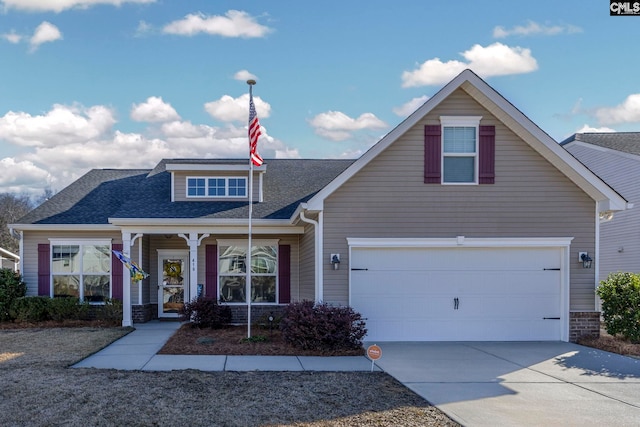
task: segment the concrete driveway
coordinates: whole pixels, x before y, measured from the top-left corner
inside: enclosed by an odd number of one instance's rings
[[[640,360],[563,342],[478,342],[378,343],[382,350],[382,357],[377,362],[378,366],[464,426],[614,426],[640,426]]]

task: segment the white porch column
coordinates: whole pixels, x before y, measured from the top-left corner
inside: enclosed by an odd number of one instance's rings
[[[133,326],[132,318],[131,295],[131,278],[128,270],[123,267],[123,273],[122,277],[123,285],[123,314],[122,327]],[[130,257],[131,247],[131,233],[127,232],[122,232],[123,250],[123,254],[128,257]]]
[[[190,271],[189,278],[189,295],[184,299],[192,300],[197,297],[198,270],[198,248],[204,238],[208,237],[210,234],[204,234],[199,237],[197,232],[191,232],[188,237],[183,234],[179,234],[179,236],[185,239],[189,246],[189,267]]]

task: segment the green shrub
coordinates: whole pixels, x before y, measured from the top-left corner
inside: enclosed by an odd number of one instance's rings
[[[303,301],[289,304],[286,308],[280,323],[283,339],[288,343],[295,347],[312,350],[345,350],[358,349],[362,347],[362,339],[366,334],[365,322],[359,313],[355,312],[351,307],[332,306],[325,303],[315,304],[311,301]]]
[[[215,299],[203,297],[199,297],[189,302],[185,303],[182,309],[180,309],[179,313],[182,320],[191,320],[193,326],[201,328],[208,328],[219,329],[227,325],[231,322],[232,315],[230,307],[225,305],[219,305]]]
[[[117,326],[122,322],[123,314],[123,304],[121,300],[108,298],[104,300],[104,305],[92,305],[91,308],[94,313],[95,319],[111,323]]]
[[[0,269],[0,321],[6,321],[13,320],[10,314],[12,305],[17,298],[25,297],[26,293],[26,285],[22,280],[21,276],[9,269]]]
[[[89,308],[89,304],[85,302],[81,302],[75,297],[61,297],[59,298],[54,298],[49,301],[48,314],[50,319],[55,321],[72,320],[78,320],[85,319],[87,316]]]
[[[11,317],[17,322],[39,322],[49,320],[49,305],[51,298],[43,296],[31,296],[27,297],[17,298],[12,305],[11,310]]]
[[[602,312],[607,332],[612,335],[620,334],[625,338],[635,343],[640,342],[640,275],[638,274],[623,272],[619,272],[610,274],[607,279],[601,282],[597,290],[598,295],[602,301]]]

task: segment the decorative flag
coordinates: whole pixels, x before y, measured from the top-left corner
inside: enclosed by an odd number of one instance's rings
[[[253,165],[257,166],[261,166],[263,163],[263,159],[258,153],[257,148],[257,144],[259,136],[261,135],[260,126],[255,107],[253,100],[252,94],[250,91],[250,100],[249,123],[248,129],[250,150],[250,157]]]
[[[132,282],[133,281],[139,281],[144,279],[150,276],[145,272],[133,261],[129,257],[125,256],[122,252],[116,250],[112,250],[115,256],[129,269]]]

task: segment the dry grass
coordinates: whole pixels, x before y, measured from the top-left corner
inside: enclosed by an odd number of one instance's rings
[[[98,350],[127,331],[121,328],[43,328],[39,329],[0,330],[0,426],[49,426],[54,425],[77,426],[168,426],[172,425],[215,426],[449,426],[457,425],[438,410],[386,374],[365,372],[202,372],[193,370],[166,372],[145,372],[66,368],[71,364]]]

